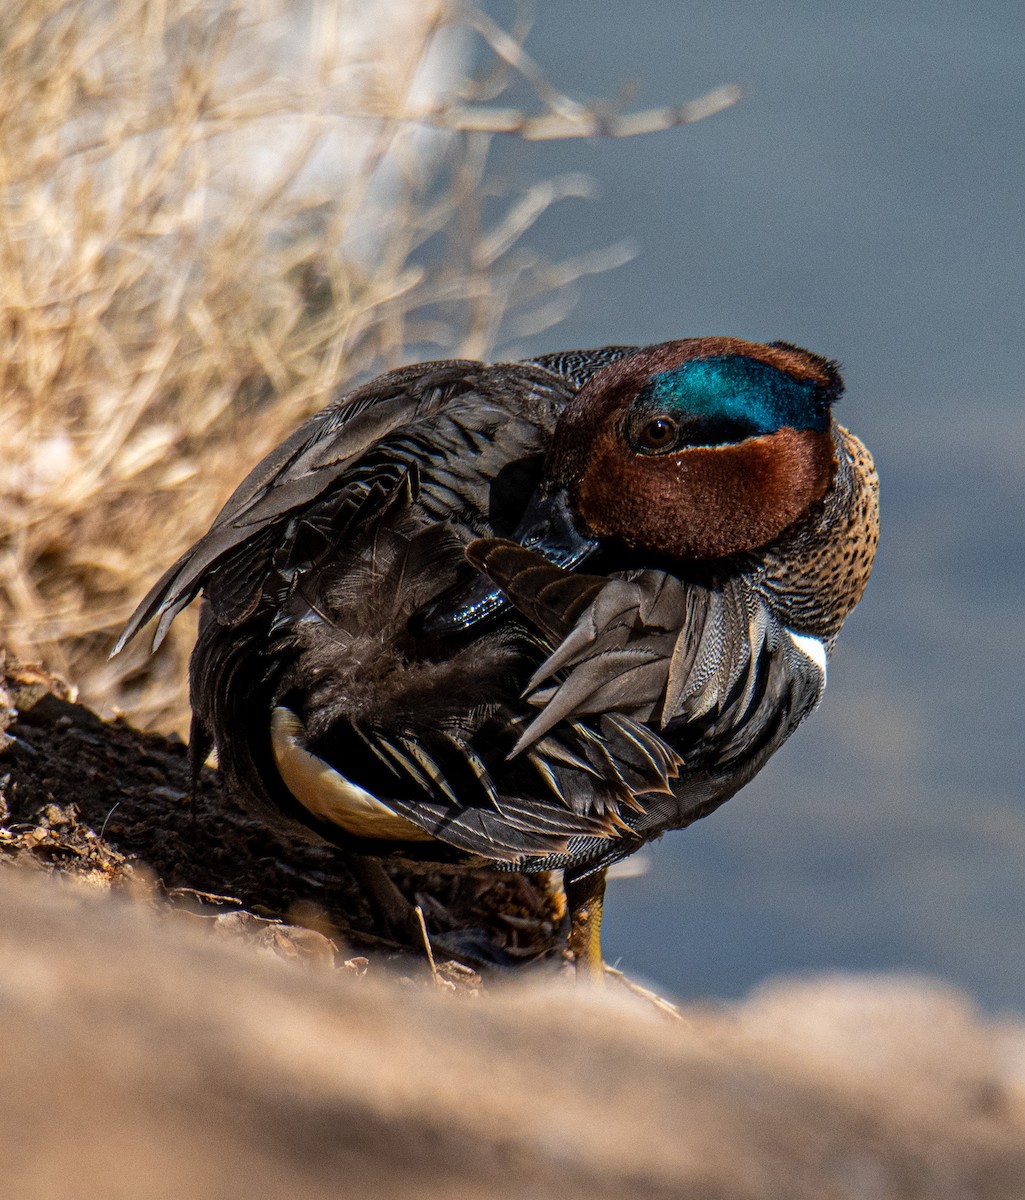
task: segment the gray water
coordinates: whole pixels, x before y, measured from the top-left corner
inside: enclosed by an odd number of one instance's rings
[[[612,94],[622,82],[637,82],[637,106],[683,100],[719,83],[738,82],[747,90],[741,105],[696,126],[641,139],[591,143],[499,144],[496,161],[511,174],[532,177],[583,169],[601,185],[598,200],[566,203],[547,217],[532,241],[554,258],[632,236],[641,252],[627,267],[583,281],[575,312],[553,331],[515,343],[524,351],[718,333],[800,343],[843,362],[848,391],[838,414],[873,450],[883,480],[884,536],[869,593],[843,632],[824,705],[752,785],[708,820],[653,847],[647,874],[611,885],[605,928],[606,957],[680,995],[736,995],[773,973],[839,968],[912,970],[948,977],[988,1006],[1025,1009],[1025,838],[1023,661],[1025,657],[1025,408],[1022,385],[1025,18],[1018,3],[672,3],[616,0],[598,5],[540,5],[529,48],[551,77],[578,98]]]

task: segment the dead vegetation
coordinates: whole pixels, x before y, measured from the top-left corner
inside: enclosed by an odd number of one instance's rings
[[[526,245],[530,227],[549,205],[587,190],[579,177],[551,180],[505,195],[488,173],[488,145],[497,129],[528,138],[640,133],[699,118],[733,100],[728,89],[687,106],[631,115],[579,105],[548,84],[522,48],[525,27],[509,32],[457,0],[309,0],[10,0],[0,30],[0,342],[0,431],[0,644],[69,678],[102,712],[127,711],[144,728],[185,729],[185,665],[193,628],[183,619],[153,661],[142,644],[118,660],[106,661],[115,633],[150,583],[204,528],[246,470],[346,381],[413,357],[487,354],[497,339],[557,317],[568,283],[616,260],[618,249],[559,264],[543,260]],[[511,84],[532,97],[533,112],[505,104]]]

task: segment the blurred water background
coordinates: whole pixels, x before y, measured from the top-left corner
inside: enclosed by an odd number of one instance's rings
[[[736,996],[767,974],[834,968],[900,969],[944,975],[993,1008],[1025,1009],[1025,841],[1023,661],[1025,657],[1025,409],[1022,392],[1025,26],[1017,3],[787,3],[609,0],[599,5],[540,5],[528,47],[552,79],[577,98],[613,94],[620,84],[636,84],[630,107],[686,99],[720,83],[738,82],[747,94],[740,105],[698,125],[645,138],[538,144],[499,140],[495,161],[513,176],[585,171],[598,181],[598,198],[552,209],[532,241],[554,257],[633,237],[640,250],[629,266],[584,280],[574,312],[556,328],[499,348],[516,353],[717,333],[796,342],[841,360],[849,390],[839,414],[871,447],[882,475],[884,532],[873,583],[840,640],[824,705],[756,781],[710,819],[653,847],[647,874],[612,884],[605,925],[606,957],[680,995]]]

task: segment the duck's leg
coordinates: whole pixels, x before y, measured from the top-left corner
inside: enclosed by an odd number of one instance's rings
[[[604,976],[600,937],[607,868],[602,868],[577,877],[568,869],[563,880],[570,920],[568,942],[574,961],[578,978],[601,982]]]
[[[419,925],[414,907],[404,896],[384,868],[380,860],[372,857],[352,855],[347,855],[348,865],[371,910],[378,932],[402,945],[417,946],[419,938]]]

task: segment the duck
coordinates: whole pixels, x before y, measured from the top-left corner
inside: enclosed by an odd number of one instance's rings
[[[340,396],[307,421],[244,478],[207,531],[155,584],[124,627],[115,653],[155,618],[154,649],[179,611],[203,594],[198,636],[190,662],[191,752],[196,771],[213,748],[228,792],[269,823],[301,831],[361,858],[526,872],[561,871],[568,915],[566,945],[581,977],[601,978],[601,933],[606,871],[647,843],[710,814],[749,782],[819,703],[839,630],[865,590],[879,537],[878,480],[869,451],[832,414],[845,388],[837,363],[793,344],[709,336],[545,354],[520,362],[436,361],[400,367]]]

